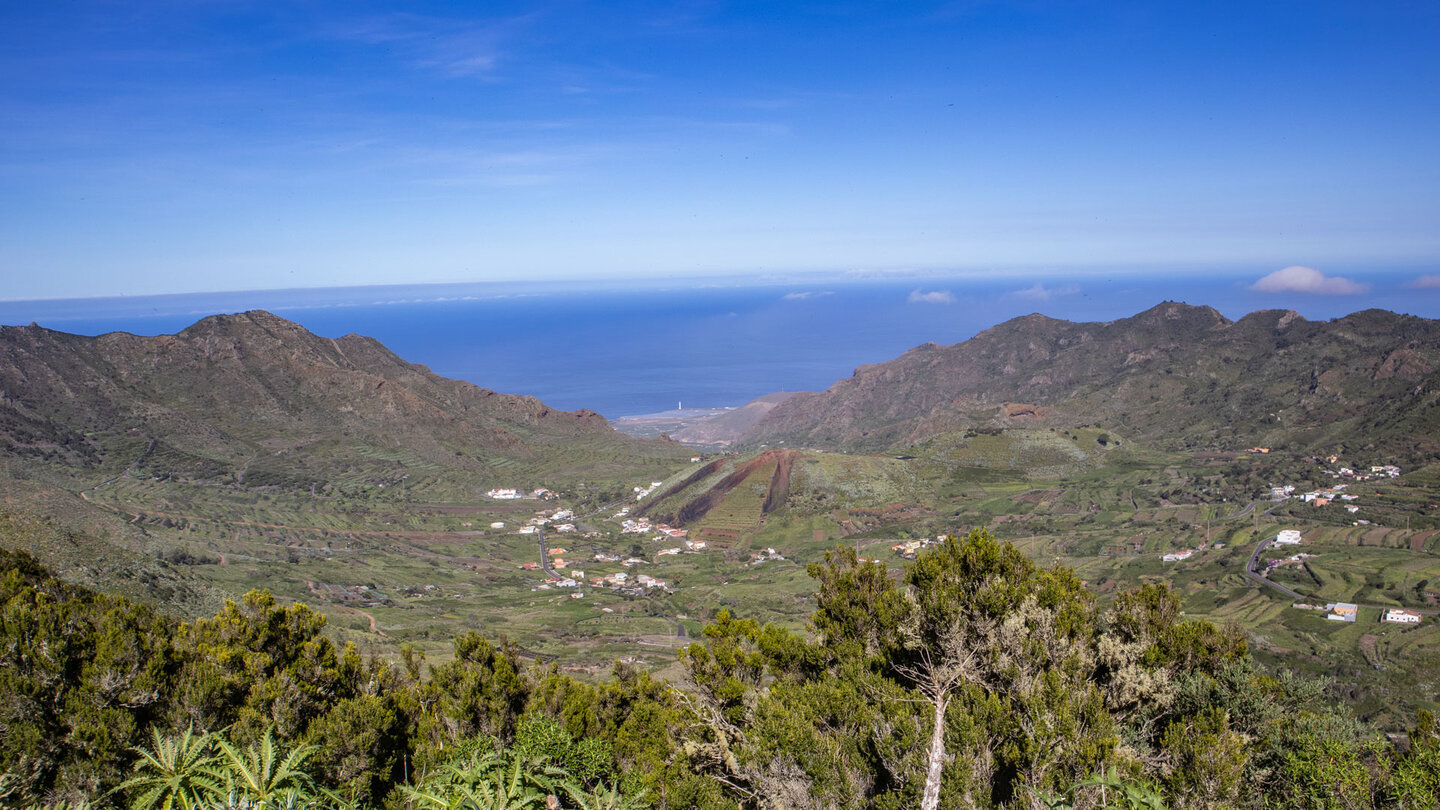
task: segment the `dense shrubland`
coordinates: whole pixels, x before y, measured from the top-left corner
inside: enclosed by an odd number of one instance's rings
[[[621,665],[600,683],[581,682],[523,660],[513,646],[470,634],[455,640],[453,660],[431,665],[408,651],[397,661],[369,659],[326,638],[322,615],[255,591],[210,619],[183,624],[140,604],[62,584],[24,555],[0,554],[0,806],[79,804],[151,807],[816,807],[1177,807],[1419,808],[1440,806],[1440,735],[1430,714],[1421,711],[1407,744],[1399,747],[1366,729],[1326,698],[1317,682],[1257,671],[1238,632],[1182,619],[1177,598],[1160,584],[1125,593],[1103,610],[1068,569],[1040,569],[1013,548],[977,531],[920,555],[898,581],[843,548],[810,570],[818,585],[812,632],[802,635],[721,612],[682,656],[690,682],[673,686]]]

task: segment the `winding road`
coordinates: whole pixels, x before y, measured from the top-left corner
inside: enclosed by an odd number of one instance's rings
[[[1291,589],[1262,576],[1257,572],[1259,555],[1275,539],[1272,537],[1261,540],[1256,546],[1246,564],[1244,575],[1260,584],[1278,591],[1296,600],[1322,599],[1322,597],[1303,595]],[[1357,603],[1357,607],[1385,611],[1398,607],[1394,605],[1382,605]],[[1424,615],[1440,615],[1440,609],[1424,609],[1407,607],[1404,609]]]

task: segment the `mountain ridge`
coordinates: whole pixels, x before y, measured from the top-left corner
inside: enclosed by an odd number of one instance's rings
[[[328,339],[263,310],[207,317],[172,335],[142,337],[118,331],[90,338],[34,326],[0,327],[0,448],[13,455],[42,456],[82,467],[114,466],[113,453],[132,453],[149,439],[161,443],[177,463],[162,473],[183,474],[185,464],[233,470],[260,455],[312,482],[322,471],[321,454],[352,466],[362,461],[362,447],[390,447],[434,467],[482,472],[510,459],[541,468],[560,468],[545,458],[563,454],[567,442],[589,443],[599,452],[656,459],[684,452],[659,442],[644,442],[621,435],[595,411],[559,411],[532,397],[501,393],[437,375],[423,365],[408,363],[374,339],[353,334]]]
[[[1233,322],[1212,308],[1167,301],[1131,317],[1113,321],[1077,323],[1031,314],[997,324],[966,341],[946,346],[924,343],[887,362],[862,366],[821,393],[798,395],[780,404],[741,437],[739,447],[790,445],[876,452],[950,430],[1010,425],[1018,418],[1056,427],[1100,423],[1157,443],[1178,448],[1256,442],[1310,446],[1328,441],[1354,441],[1364,433],[1391,447],[1405,444],[1403,433],[1410,428],[1426,453],[1433,452],[1436,394],[1440,387],[1440,322],[1372,309],[1324,322],[1309,321],[1289,310],[1261,310]]]

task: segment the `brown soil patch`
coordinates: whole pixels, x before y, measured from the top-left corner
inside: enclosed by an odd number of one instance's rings
[[[1438,533],[1433,531],[1418,532],[1410,536],[1410,549],[1417,552],[1424,551],[1428,541]]]
[[[1210,463],[1217,463],[1231,461],[1243,455],[1237,452],[1202,452],[1196,454],[1192,457],[1195,462],[1203,464]]]
[[[770,514],[785,504],[788,494],[792,467],[795,458],[798,454],[793,451],[783,451],[777,458],[776,468],[771,480],[762,508],[762,514]]]
[[[1359,648],[1368,660],[1372,658],[1376,651],[1379,639],[1377,635],[1364,634],[1359,640]]]
[[[795,459],[801,455],[796,450],[769,450],[739,467],[706,492],[684,504],[668,522],[682,527],[699,521],[723,501],[730,492],[753,475],[773,466],[762,515],[782,506],[789,487],[790,471]],[[656,503],[719,470],[719,461],[707,465],[657,498]],[[656,518],[663,519],[668,516],[656,514]],[[777,495],[776,487],[780,487],[784,490]]]

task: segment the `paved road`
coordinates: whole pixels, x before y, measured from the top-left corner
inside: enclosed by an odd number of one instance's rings
[[[1306,597],[1257,573],[1258,558],[1261,553],[1270,543],[1272,538],[1267,538],[1260,541],[1255,548],[1246,564],[1245,575],[1255,581],[1263,585],[1279,591],[1297,600],[1305,599]]]
[[[552,567],[551,560],[547,543],[543,529],[537,526],[536,533],[539,539],[540,557],[540,564],[543,571],[547,574],[553,577],[560,578],[561,575]]]
[[[1255,501],[1251,501],[1250,503],[1238,512],[1222,519],[1225,520],[1231,520],[1246,516],[1252,511],[1259,502]]]
[[[1245,575],[1258,583],[1276,590],[1296,600],[1316,600],[1325,601],[1321,597],[1302,595],[1293,590],[1262,576],[1257,571],[1259,554],[1272,542],[1273,538],[1265,538],[1258,543],[1246,564]],[[1394,605],[1381,605],[1358,603],[1358,607],[1383,611],[1393,609]],[[1410,607],[1405,609],[1424,615],[1440,615],[1440,609],[1422,609]]]

